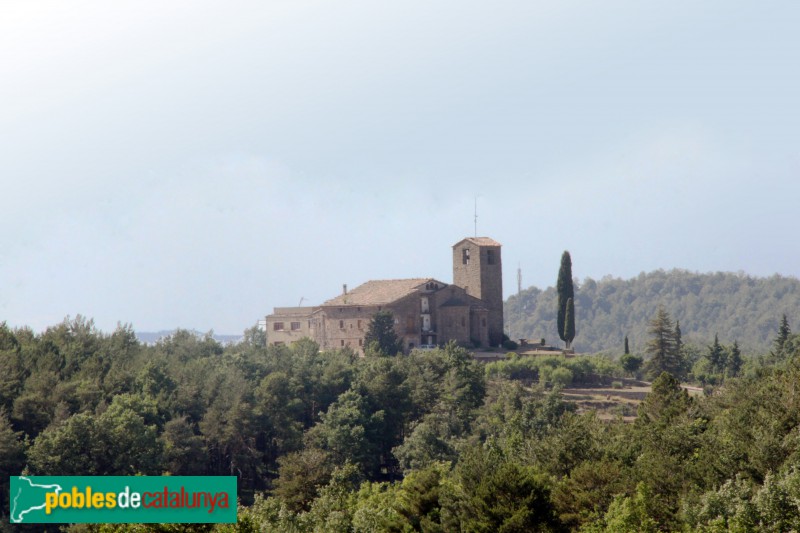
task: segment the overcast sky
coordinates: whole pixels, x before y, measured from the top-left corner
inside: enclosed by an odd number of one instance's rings
[[[800,6],[799,2],[665,1],[318,1],[6,1],[0,4],[0,321],[40,330],[79,313],[107,332],[126,322],[139,331],[184,327],[238,334],[276,307],[319,303],[370,279],[428,277],[451,282],[451,245],[473,232],[473,208],[477,196],[479,233],[503,243],[504,293],[516,292],[516,267],[522,267],[524,287],[554,285],[563,249],[571,251],[576,278],[629,277],[659,268],[800,276],[798,217],[800,202]]]

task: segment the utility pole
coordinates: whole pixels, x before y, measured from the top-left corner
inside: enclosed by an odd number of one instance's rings
[[[474,235],[477,239],[477,222],[478,218],[477,209],[477,194],[474,198]]]

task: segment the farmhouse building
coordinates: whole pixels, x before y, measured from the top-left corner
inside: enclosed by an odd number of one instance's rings
[[[318,306],[275,308],[273,314],[266,316],[267,340],[270,345],[289,344],[304,337],[312,338],[324,350],[348,347],[363,353],[364,337],[371,319],[378,311],[390,311],[394,318],[394,327],[406,350],[442,344],[452,340],[464,344],[478,344],[482,346],[495,346],[502,342],[503,328],[502,270],[501,244],[488,237],[464,238],[453,246],[453,284],[448,284],[432,278],[422,278],[369,281],[349,291],[344,285],[342,293]]]

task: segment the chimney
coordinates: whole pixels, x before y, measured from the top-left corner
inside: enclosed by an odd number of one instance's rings
[[[343,294],[346,295],[347,295],[347,284],[343,284]]]

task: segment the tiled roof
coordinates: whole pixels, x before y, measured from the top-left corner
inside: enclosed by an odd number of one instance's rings
[[[468,237],[463,239],[454,245],[455,246],[459,244],[464,241],[469,241],[477,245],[482,246],[501,246],[501,244],[493,239],[486,237]]]
[[[375,280],[369,281],[349,291],[325,302],[323,306],[350,305],[380,305],[393,302],[411,293],[418,287],[430,281],[436,281],[431,278],[414,278],[412,279],[382,280]]]

